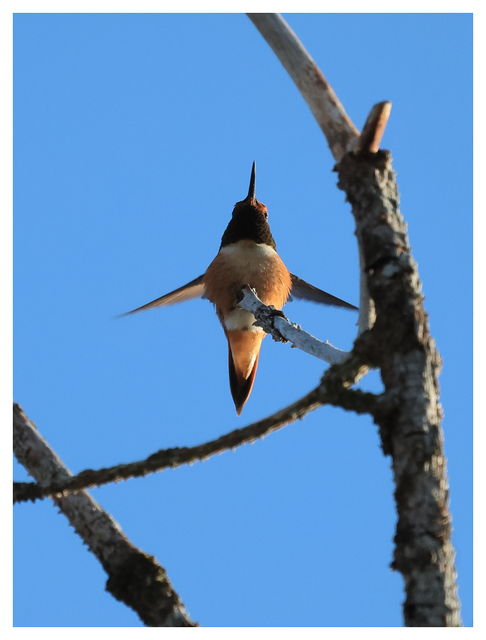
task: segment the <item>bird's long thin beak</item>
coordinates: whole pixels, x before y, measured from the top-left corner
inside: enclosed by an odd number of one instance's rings
[[[249,198],[252,205],[256,200],[255,190],[256,170],[256,163],[254,160],[252,167],[249,189],[247,197],[248,200]]]

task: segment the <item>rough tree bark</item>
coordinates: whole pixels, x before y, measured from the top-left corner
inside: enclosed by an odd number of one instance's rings
[[[396,487],[395,497],[398,516],[393,567],[401,572],[405,581],[406,600],[404,606],[404,617],[406,626],[460,626],[460,608],[455,581],[454,552],[451,542],[451,516],[449,510],[448,485],[441,424],[442,418],[438,382],[441,360],[430,334],[417,267],[411,255],[405,223],[400,213],[396,183],[389,152],[380,152],[363,157],[347,153],[336,168],[339,174],[339,187],[345,191],[355,217],[359,244],[363,252],[368,285],[376,310],[376,320],[372,329],[362,335],[355,346],[370,366],[379,368],[387,396],[394,399],[394,409],[374,420],[379,424],[384,454],[391,456]]]
[[[178,595],[173,588],[163,567],[153,558],[134,546],[123,533],[118,523],[85,491],[61,497],[53,497],[54,502],[101,564],[108,575],[106,590],[135,611],[147,626],[165,627],[198,626],[190,618]],[[18,460],[41,486],[55,481],[63,483],[72,475],[39,433],[35,424],[28,419],[18,405],[14,404],[13,417],[13,436],[14,452]]]

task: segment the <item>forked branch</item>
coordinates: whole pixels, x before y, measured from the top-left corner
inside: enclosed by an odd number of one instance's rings
[[[441,424],[442,414],[439,398],[440,357],[430,334],[416,265],[411,254],[406,227],[399,209],[399,199],[390,153],[378,150],[390,111],[390,102],[381,102],[372,109],[360,136],[326,81],[282,17],[275,14],[248,14],[251,19],[277,55],[307,102],[325,134],[334,157],[338,162],[335,169],[339,175],[339,186],[352,206],[360,257],[360,313],[357,345],[365,349],[367,363],[380,369],[386,396],[397,402],[389,414],[375,415],[380,431],[384,453],[392,456],[396,487],[395,495],[398,515],[394,567],[403,574],[407,597],[404,607],[404,617],[406,626],[460,626],[460,604],[457,593],[454,552],[451,542],[451,516],[449,510],[448,485]]]

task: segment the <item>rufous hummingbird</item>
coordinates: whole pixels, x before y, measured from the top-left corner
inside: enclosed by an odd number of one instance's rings
[[[262,302],[280,309],[291,297],[357,310],[354,306],[315,287],[289,272],[276,251],[276,244],[269,228],[267,207],[256,199],[255,190],[256,162],[252,167],[249,189],[247,198],[235,204],[231,219],[223,235],[219,251],[204,274],[172,292],[129,312],[125,315],[161,306],[166,306],[201,296],[214,304],[228,342],[230,388],[238,416],[241,412],[251,393],[257,368],[262,340],[266,334],[262,328],[255,326],[255,316],[250,312],[238,306],[238,293],[245,284],[254,288]]]

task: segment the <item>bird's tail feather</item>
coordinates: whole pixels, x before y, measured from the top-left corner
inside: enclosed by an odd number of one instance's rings
[[[238,331],[234,330],[225,332],[228,340],[228,353],[230,388],[236,409],[237,415],[241,414],[243,407],[247,401],[251,393],[257,369],[261,344],[263,338],[266,333],[259,331]]]

